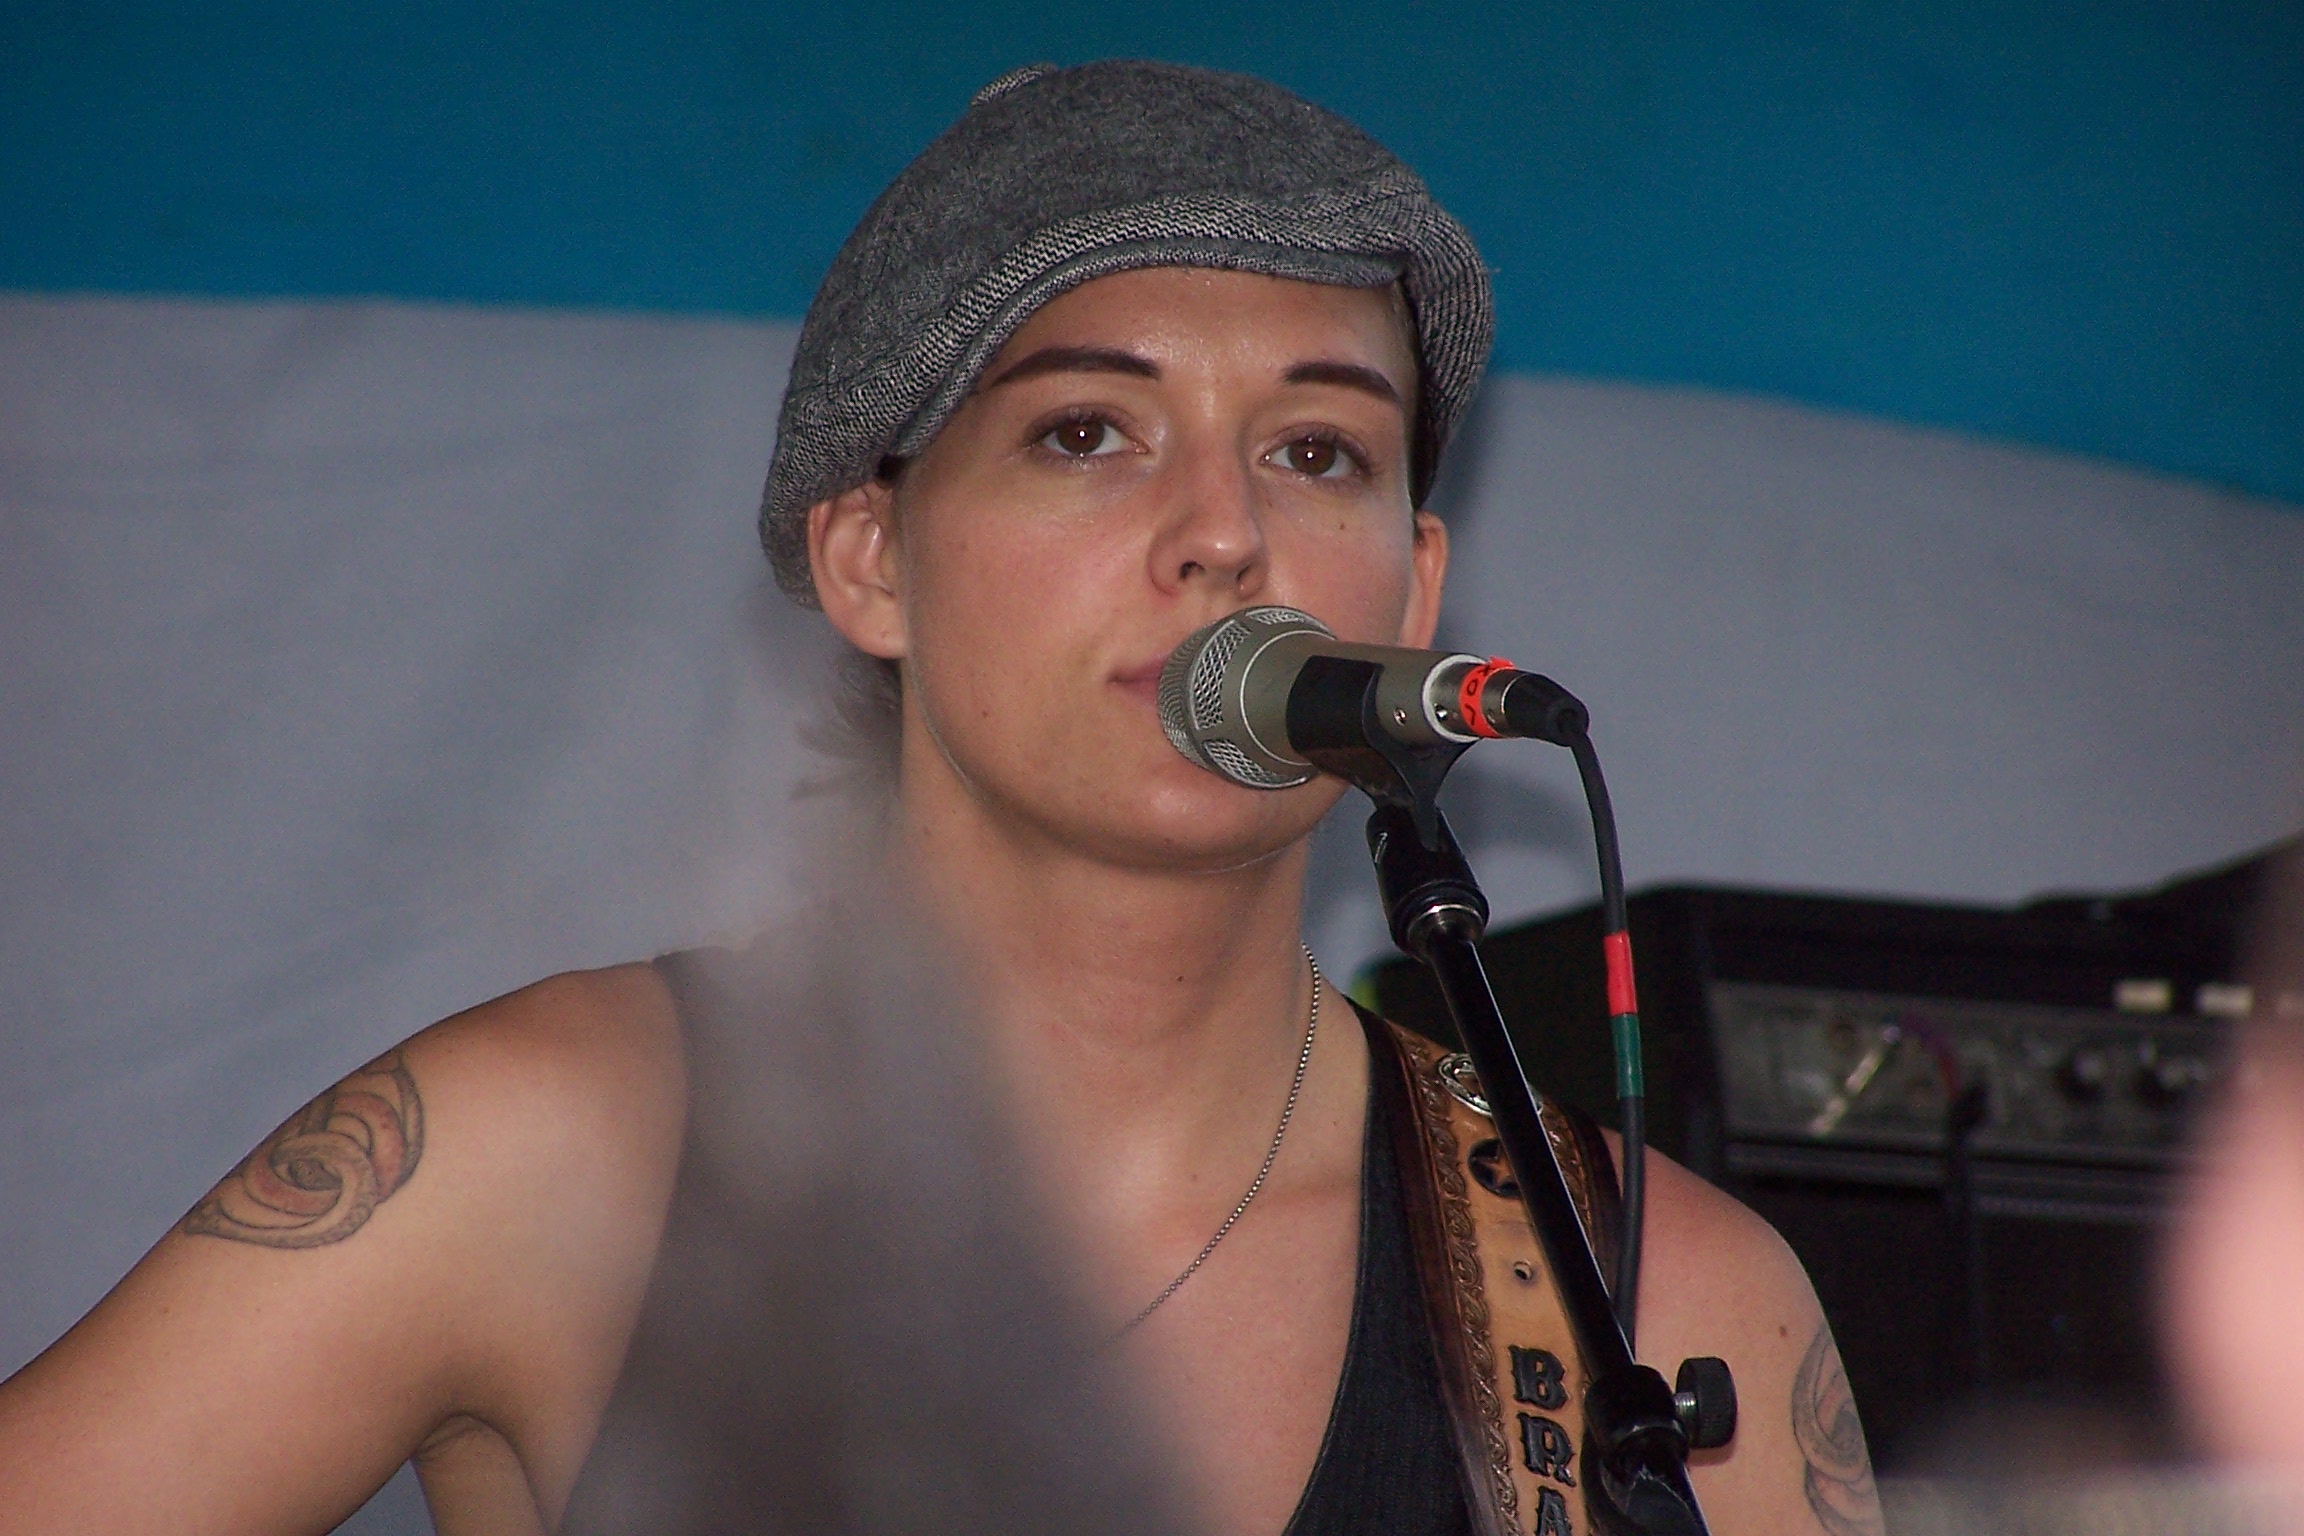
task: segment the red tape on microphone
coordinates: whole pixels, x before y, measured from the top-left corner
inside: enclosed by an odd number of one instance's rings
[[[1491,656],[1486,662],[1470,667],[1460,681],[1457,700],[1459,716],[1467,732],[1474,736],[1492,739],[1500,738],[1502,733],[1490,726],[1480,705],[1480,695],[1491,676],[1498,671],[1515,670],[1513,663],[1504,658]]]

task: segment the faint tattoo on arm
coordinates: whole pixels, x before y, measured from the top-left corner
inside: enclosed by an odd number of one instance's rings
[[[408,1182],[418,1163],[423,1145],[423,1111],[416,1084],[397,1049],[367,1064],[306,1105],[262,1143],[182,1220],[180,1231],[279,1248],[309,1248],[339,1242],[358,1230],[380,1204]]]
[[[1826,1325],[1820,1325],[1804,1356],[1793,1387],[1791,1410],[1794,1433],[1805,1460],[1804,1487],[1806,1498],[1820,1525],[1833,1536],[1882,1536],[1884,1527],[1862,1427],[1841,1361]]]

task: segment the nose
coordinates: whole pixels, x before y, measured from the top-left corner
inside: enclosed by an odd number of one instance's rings
[[[1211,448],[1180,457],[1161,523],[1150,550],[1152,580],[1162,590],[1180,593],[1200,585],[1237,598],[1252,595],[1263,586],[1270,565],[1263,516],[1252,471],[1237,453]]]

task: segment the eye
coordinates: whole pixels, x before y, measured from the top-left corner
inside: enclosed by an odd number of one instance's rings
[[[1337,479],[1351,476],[1364,468],[1353,452],[1336,439],[1324,436],[1308,436],[1286,443],[1272,455],[1272,460],[1284,468],[1311,478]]]
[[[1062,422],[1038,439],[1041,445],[1062,456],[1081,459],[1120,453],[1125,447],[1125,438],[1110,422],[1098,417],[1082,417]]]

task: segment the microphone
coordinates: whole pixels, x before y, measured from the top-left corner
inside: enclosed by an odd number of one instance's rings
[[[1482,739],[1522,736],[1571,745],[1585,735],[1590,721],[1582,704],[1555,683],[1499,658],[1340,641],[1317,619],[1292,607],[1262,606],[1242,610],[1198,629],[1178,646],[1161,670],[1156,697],[1163,731],[1182,756],[1248,788],[1283,789],[1306,783],[1318,772],[1307,749],[1331,746],[1334,723],[1347,718],[1405,748],[1462,748]]]

